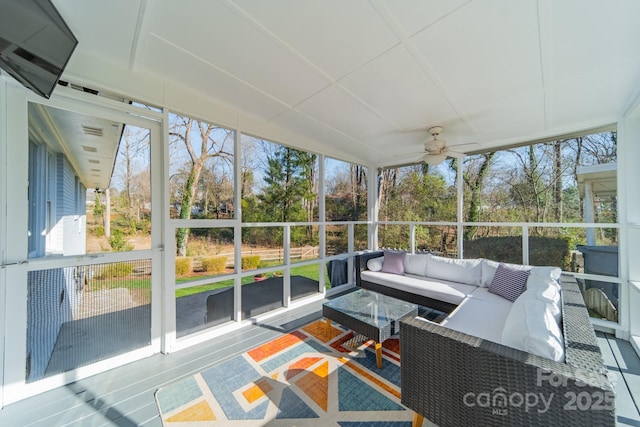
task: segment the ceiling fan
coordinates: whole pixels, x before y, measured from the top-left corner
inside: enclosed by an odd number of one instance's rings
[[[446,146],[446,140],[438,138],[443,130],[443,126],[433,126],[428,129],[428,132],[432,135],[433,139],[428,140],[424,142],[424,153],[420,160],[430,165],[437,165],[444,161],[447,157],[452,156],[456,157],[459,156],[464,156],[464,153],[454,151],[449,148],[453,146]],[[465,145],[470,145],[468,144],[460,144],[455,147]]]

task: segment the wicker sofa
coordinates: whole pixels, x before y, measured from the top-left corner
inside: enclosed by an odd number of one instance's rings
[[[420,425],[424,417],[440,426],[483,425],[615,425],[614,394],[581,293],[573,277],[563,275],[560,279],[561,297],[561,328],[563,337],[564,357],[562,361],[556,361],[448,327],[446,321],[441,325],[419,317],[403,319],[400,324],[402,395],[403,404],[417,413],[413,425]],[[372,252],[358,256],[355,261],[356,285],[449,313],[453,318],[463,306],[437,300],[431,294],[423,295],[365,280],[368,260],[380,257],[383,252]],[[476,324],[483,324],[483,316],[478,316]]]

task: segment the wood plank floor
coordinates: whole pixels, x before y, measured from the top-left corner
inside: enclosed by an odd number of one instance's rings
[[[161,423],[153,394],[158,388],[179,379],[193,374],[276,337],[283,332],[291,330],[321,316],[321,302],[315,302],[308,305],[191,348],[167,355],[157,355],[41,394],[5,407],[0,413],[0,426],[137,426],[160,427]],[[640,426],[640,415],[638,411],[640,400],[640,360],[628,342],[616,339],[610,335],[598,333],[598,341],[603,353],[606,366],[615,376],[617,417],[618,425]]]

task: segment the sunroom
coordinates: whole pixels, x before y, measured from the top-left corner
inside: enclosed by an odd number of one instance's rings
[[[634,310],[640,297],[640,198],[638,194],[640,146],[640,30],[635,21],[640,6],[632,1],[456,1],[252,2],[236,0],[189,3],[123,1],[100,4],[51,1],[78,42],[49,99],[34,93],[3,70],[0,81],[0,255],[1,405],[6,409],[54,390],[137,363],[197,351],[236,336],[250,336],[256,325],[284,316],[315,313],[320,302],[354,287],[354,255],[379,248],[426,251],[452,258],[481,257],[533,265],[557,265],[573,275],[583,289],[595,329],[628,344],[640,355],[640,318]]]

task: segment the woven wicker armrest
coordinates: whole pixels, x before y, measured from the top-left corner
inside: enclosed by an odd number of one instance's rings
[[[402,404],[440,426],[483,425],[615,425],[613,388],[607,378],[597,343],[584,306],[576,299],[580,294],[571,279],[565,278],[563,282],[563,325],[565,332],[566,359],[564,363],[558,362],[452,330],[420,318],[406,318],[401,323],[401,346]]]
[[[376,258],[383,256],[384,252],[382,251],[376,251],[372,252],[368,252],[355,256],[354,265],[356,278],[355,278],[357,286],[361,286],[361,271],[366,270],[367,268],[367,261],[371,259]]]

